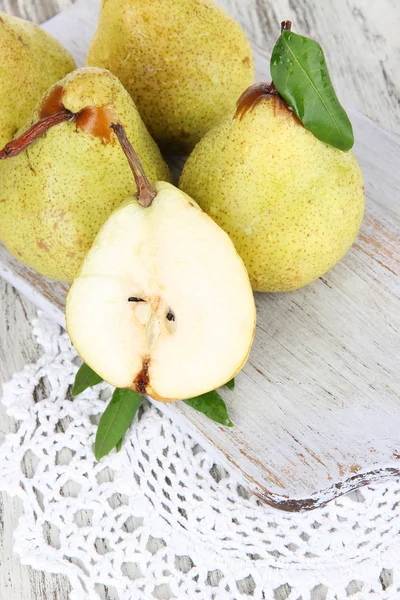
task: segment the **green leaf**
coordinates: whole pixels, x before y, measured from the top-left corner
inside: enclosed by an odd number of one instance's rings
[[[99,376],[87,365],[84,362],[79,369],[76,375],[72,391],[72,396],[77,396],[89,387],[95,386],[104,380]]]
[[[232,391],[235,389],[235,379],[233,378],[225,384],[225,387]]]
[[[216,422],[224,425],[228,427],[233,427],[233,424],[230,419],[228,413],[227,408],[224,401],[217,391],[212,391],[200,396],[183,401],[198,411],[206,415],[207,417]]]
[[[328,71],[323,51],[320,45],[315,41],[287,30],[283,30],[273,50],[271,58],[271,74],[274,85],[280,94],[303,124],[305,128],[312,132],[318,139],[343,151],[349,150],[354,144],[352,125],[345,111],[341,105],[335,93]]]
[[[122,437],[116,445],[116,452],[119,453],[122,447],[123,442],[123,438]]]
[[[115,389],[112,397],[100,420],[97,431],[94,449],[94,453],[97,460],[99,460],[106,455],[121,441],[127,430],[130,426],[143,398],[133,390],[125,389]]]

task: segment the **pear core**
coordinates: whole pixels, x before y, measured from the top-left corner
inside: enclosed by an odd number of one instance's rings
[[[157,194],[149,208],[143,208],[136,200],[129,201],[116,210],[100,230],[67,297],[66,314],[67,328],[73,344],[85,362],[104,379],[116,387],[131,388],[160,400],[168,401],[193,397],[221,386],[240,370],[248,357],[255,330],[255,305],[247,273],[228,236],[184,194],[168,183],[155,184]]]

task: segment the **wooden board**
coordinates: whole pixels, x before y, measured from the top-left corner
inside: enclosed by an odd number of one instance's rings
[[[232,431],[216,425],[181,403],[157,406],[178,422],[215,455],[217,460],[235,468],[245,478],[250,489],[266,502],[284,510],[298,510],[314,508],[345,492],[371,481],[400,474],[400,400],[399,353],[400,349],[399,280],[400,187],[399,164],[400,140],[358,113],[350,112],[357,140],[355,152],[364,172],[367,197],[367,213],[359,238],[345,259],[324,277],[306,288],[290,294],[257,295],[258,323],[256,339],[248,364],[238,378],[235,392],[223,391],[235,427]],[[1,247],[0,252],[0,273],[18,289],[63,324],[63,306],[67,286],[48,281],[19,264]],[[97,1],[82,0],[73,7],[47,24],[47,28],[70,49],[81,65],[96,22]],[[255,47],[258,74],[260,78],[268,72],[268,58]]]

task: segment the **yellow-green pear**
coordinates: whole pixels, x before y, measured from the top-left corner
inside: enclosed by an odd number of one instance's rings
[[[13,138],[17,131],[31,114],[44,93],[49,87],[75,68],[75,62],[66,50],[51,36],[31,22],[0,12],[0,149]]]
[[[190,150],[205,134],[233,110],[238,97],[254,80],[253,58],[248,41],[241,27],[211,0],[119,0],[103,0],[98,27],[88,53],[87,64],[107,68],[119,78],[134,100],[143,119],[151,133],[158,143],[170,150],[181,151]]]
[[[229,234],[245,264],[254,290],[266,292],[280,292],[294,290],[306,285],[325,273],[345,255],[357,235],[363,216],[365,203],[362,172],[352,152],[343,152],[320,141],[302,125],[273,88],[265,84],[257,84],[244,93],[238,103],[236,113],[228,117],[199,143],[187,161],[180,180],[180,188],[196,200],[202,208]]]
[[[136,186],[119,144],[110,125],[120,123],[134,144],[150,181],[169,180],[170,174],[157,146],[147,130],[131,98],[117,78],[108,71],[100,68],[83,68],[72,72],[49,90],[23,129],[27,131],[11,142],[0,153],[0,238],[11,253],[23,262],[49,278],[65,281],[71,281],[99,229],[111,213],[127,196],[136,192]]]

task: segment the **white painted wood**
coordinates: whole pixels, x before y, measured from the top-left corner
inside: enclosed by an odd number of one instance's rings
[[[39,600],[51,598],[55,600],[66,600],[70,587],[68,581],[64,577],[38,572],[20,564],[18,557],[12,553],[12,536],[21,514],[21,502],[16,498],[10,498],[6,493],[0,493],[0,600]],[[7,381],[13,373],[21,370],[25,364],[37,359],[40,354],[40,350],[33,341],[30,322],[36,315],[36,307],[4,280],[0,278],[0,382]],[[0,403],[0,444],[5,434],[15,430],[16,424],[14,420],[6,416],[4,409]],[[30,469],[31,465],[27,464],[25,468]]]
[[[363,376],[360,389],[368,400],[366,407],[370,425],[381,438],[380,451],[394,449],[397,433],[394,427],[385,427],[396,413],[388,414],[388,407],[398,411],[400,402],[394,397],[388,405],[381,406],[389,385],[398,392],[398,380],[389,381],[383,369],[395,365],[395,350],[382,335],[382,327],[374,322],[378,315],[384,327],[400,325],[396,315],[388,312],[398,305],[398,285],[387,267],[398,274],[399,253],[394,244],[399,232],[398,212],[394,209],[398,203],[399,181],[394,175],[398,169],[398,140],[369,124],[364,128],[363,119],[356,116],[356,132],[364,169],[368,169],[369,220],[364,225],[363,237],[345,261],[324,278],[334,291],[320,282],[292,295],[258,298],[258,306],[266,320],[268,333],[260,333],[260,341],[267,341],[269,354],[274,354],[276,371],[273,387],[255,369],[260,367],[253,359],[243,378],[239,378],[238,393],[248,385],[258,397],[260,381],[268,393],[267,401],[276,414],[268,388],[283,389],[279,374],[285,375],[287,353],[293,352],[295,359],[290,359],[316,396],[311,404],[317,422],[321,421],[320,408],[328,403],[332,418],[343,410],[349,418],[341,423],[341,429],[351,437],[360,427],[362,400],[351,397],[342,407],[338,398],[331,398],[318,388],[313,376],[319,363],[309,366],[304,341],[332,330],[332,321],[339,319],[341,336],[355,336],[355,342],[347,346],[345,355],[340,346],[342,339],[338,334],[332,363],[322,361],[330,376],[332,369],[347,365],[342,374],[353,396],[357,390],[353,383]],[[281,18],[292,18],[295,29],[322,41],[339,95],[346,103],[355,106],[382,124],[400,134],[400,84],[398,31],[400,23],[400,8],[396,0],[383,0],[374,3],[363,0],[333,0],[329,3],[319,3],[315,0],[220,0],[243,25],[248,34],[266,55],[270,52]],[[19,504],[3,496],[3,516],[0,520],[5,526],[0,532],[0,599],[67,598],[69,584],[61,577],[45,576],[18,565],[18,561],[11,557],[11,531],[18,518]],[[6,380],[27,361],[36,358],[28,319],[34,312],[33,306],[4,282],[0,288],[0,380]],[[27,0],[0,0],[0,9],[40,21],[68,4],[71,0],[47,0],[34,4]],[[238,406],[239,398],[226,393],[234,420],[247,418],[246,404]],[[44,287],[42,294],[47,300],[44,308],[60,316],[57,304],[66,291],[57,287],[55,308],[48,298],[53,288]],[[265,440],[272,459],[282,447],[278,438]],[[195,423],[194,430],[204,427],[210,437],[215,434],[219,444],[221,433],[206,423]],[[353,284],[356,276],[358,295],[349,302],[342,297]],[[368,355],[365,367],[357,361],[358,339]],[[333,437],[329,423],[320,432],[325,448]],[[56,27],[59,40],[65,41],[61,15],[50,27]],[[77,40],[82,22],[82,13],[75,12],[74,30]],[[11,430],[14,424],[0,413],[1,431]],[[357,327],[357,302],[361,307],[366,319]],[[344,307],[347,320],[331,312],[334,306]],[[382,282],[393,282],[393,293],[382,293]],[[353,446],[366,446],[366,440],[357,433]],[[387,228],[384,232],[376,229],[375,214]],[[312,457],[297,447],[311,464],[323,468]],[[84,54],[75,43],[73,50],[82,63]],[[383,362],[374,377],[378,353],[382,354]],[[292,329],[303,336],[297,344],[290,333]],[[0,262],[5,269],[11,266],[1,253]],[[272,427],[269,413],[266,420],[266,432]],[[174,417],[187,422],[186,416],[175,412]],[[300,432],[299,442],[303,442],[304,430],[295,423]],[[90,17],[87,24],[93,30],[96,22]],[[384,267],[369,257],[373,252]],[[260,59],[259,63],[263,76],[267,71]],[[296,442],[292,439],[288,446],[296,450]],[[278,324],[275,311],[284,316]],[[292,406],[290,398],[286,398],[284,406]],[[311,441],[319,442],[318,436],[311,434]],[[269,363],[267,376],[273,380]],[[176,411],[176,407],[164,406],[166,410]],[[376,386],[377,390],[368,389],[368,383]],[[27,286],[20,278],[18,286]],[[326,323],[314,318],[326,317]],[[376,412],[370,412],[375,401]],[[281,363],[275,357],[283,355]],[[347,372],[350,363],[353,373]],[[397,464],[395,459],[386,465]],[[388,239],[387,231],[394,239]]]

